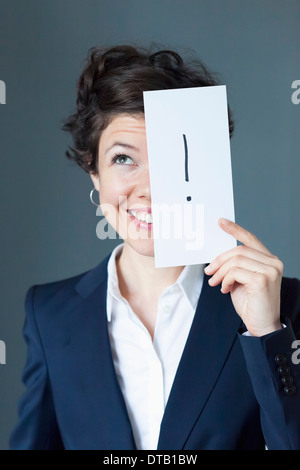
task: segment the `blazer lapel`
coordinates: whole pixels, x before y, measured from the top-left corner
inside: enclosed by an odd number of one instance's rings
[[[107,268],[108,256],[100,265],[86,274],[77,284],[76,289],[81,298],[81,301],[73,316],[70,334],[70,342],[73,348],[74,359],[82,385],[85,401],[82,407],[88,409],[87,419],[92,420],[87,429],[93,428],[90,438],[93,443],[92,448],[117,450],[122,449],[135,450],[135,444],[125,402],[117,379],[112,357],[108,332],[106,310]]]
[[[202,290],[191,329],[175,378],[162,421],[158,449],[164,449],[168,450],[183,449],[191,431],[203,408],[216,382],[236,337],[237,331],[242,322],[233,307],[229,293],[225,295],[218,289],[209,286],[207,276],[205,275]]]

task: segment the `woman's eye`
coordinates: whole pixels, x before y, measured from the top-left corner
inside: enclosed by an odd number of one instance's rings
[[[120,164],[124,164],[129,165],[127,164],[132,164],[133,162],[131,158],[125,155],[119,155],[115,157],[114,156],[113,162],[116,163]]]

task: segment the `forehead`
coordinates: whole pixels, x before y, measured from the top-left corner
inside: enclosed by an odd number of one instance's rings
[[[125,138],[129,136],[145,136],[146,132],[144,115],[126,115],[117,115],[103,131],[100,140],[100,146],[105,145],[108,141],[110,142],[118,137],[119,138],[123,136]]]

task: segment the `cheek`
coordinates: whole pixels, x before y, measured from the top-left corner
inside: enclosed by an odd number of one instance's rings
[[[122,200],[123,198],[128,196],[128,189],[125,184],[123,184],[119,181],[115,181],[111,179],[103,183],[100,182],[100,193],[99,191],[101,205],[103,203],[112,205],[116,208],[118,208],[120,204],[120,199]]]
[[[100,190],[99,194],[102,213],[111,226],[122,236],[123,234],[122,226],[126,221],[126,216],[124,211],[128,210],[127,209],[127,200],[129,191],[127,185],[119,179],[115,179],[112,177],[108,178],[104,178],[100,179]]]

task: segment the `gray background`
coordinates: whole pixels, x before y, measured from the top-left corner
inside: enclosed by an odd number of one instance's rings
[[[222,82],[228,86],[228,94],[236,124],[236,131],[231,145],[236,214],[236,220],[257,235],[285,263],[285,275],[300,277],[299,212],[300,186],[299,136],[300,106],[291,103],[291,83],[300,78],[300,0],[30,0],[0,0],[0,79],[5,81],[7,89],[7,104],[0,107],[1,197],[1,278],[0,339],[5,340],[7,351],[7,365],[0,365],[0,449],[6,449],[9,435],[17,417],[16,405],[23,388],[20,379],[26,352],[21,333],[24,317],[24,297],[29,286],[70,276],[95,266],[115,245],[115,241],[98,241],[95,230],[98,219],[89,200],[89,192],[92,186],[88,175],[64,158],[65,149],[72,141],[60,129],[61,120],[74,109],[75,83],[89,48],[95,45],[115,45],[119,43],[134,43],[146,45],[153,41],[172,48],[192,47],[212,71],[219,72]],[[212,184],[211,192],[218,191]]]

